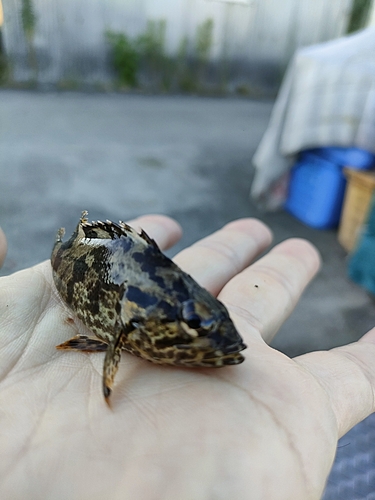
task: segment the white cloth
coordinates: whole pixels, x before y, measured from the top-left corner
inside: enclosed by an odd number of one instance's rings
[[[251,190],[251,197],[266,209],[278,208],[285,201],[288,173],[297,153],[303,149],[332,146],[359,147],[375,153],[375,27],[370,27],[358,33],[328,42],[303,48],[297,51],[289,66],[273,109],[269,125],[252,160],[256,170]]]

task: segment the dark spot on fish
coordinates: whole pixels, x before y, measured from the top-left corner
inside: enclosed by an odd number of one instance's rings
[[[144,254],[140,252],[133,252],[132,257],[136,262],[141,263],[144,261]]]
[[[98,237],[98,232],[96,230],[88,228],[86,228],[84,229],[85,235],[85,237],[89,239],[97,239]]]
[[[164,279],[161,275],[164,269],[169,269],[174,266],[173,262],[167,257],[156,247],[150,245],[144,249],[144,252],[134,252],[132,256],[140,265],[142,271],[148,274],[150,279],[154,281],[157,285],[164,288],[166,287],[166,283]]]
[[[226,353],[236,352],[242,348],[242,344],[241,339],[237,333],[238,332],[227,332],[224,337],[219,331],[214,331],[209,333],[208,338],[213,348],[216,349],[222,350]]]
[[[98,286],[98,284],[93,285],[90,289],[88,296],[89,302],[87,306],[87,307],[93,315],[95,315],[99,313],[100,307],[100,298],[102,294],[100,292],[100,286]]]
[[[74,276],[77,281],[83,281],[87,272],[89,268],[86,262],[86,257],[82,256],[75,261],[73,266],[73,270]]]
[[[143,308],[147,308],[148,307],[157,304],[158,298],[146,292],[144,292],[137,287],[129,286],[126,292],[126,297],[129,301],[134,302],[139,306]]]
[[[180,335],[176,335],[169,337],[163,337],[159,339],[155,340],[154,344],[158,349],[161,348],[173,346],[178,346],[178,344],[187,344],[193,340],[189,335],[182,332]]]
[[[158,304],[158,308],[162,314],[160,315],[163,322],[165,321],[169,321],[173,322],[177,316],[177,313],[178,309],[175,305],[173,306],[165,300],[161,300]]]
[[[66,300],[67,304],[71,305],[73,300],[74,292],[75,281],[68,281],[66,284]]]

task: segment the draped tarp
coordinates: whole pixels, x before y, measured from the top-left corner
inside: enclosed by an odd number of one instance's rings
[[[269,125],[253,158],[253,162],[256,172],[251,192],[253,198],[266,208],[273,209],[281,205],[285,198],[287,183],[287,174],[299,151],[310,148],[332,146],[356,146],[375,153],[375,27],[371,27],[356,34],[325,43],[304,48],[297,51],[288,68],[271,116]]]

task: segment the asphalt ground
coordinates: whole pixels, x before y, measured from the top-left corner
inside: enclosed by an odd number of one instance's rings
[[[9,244],[8,255],[1,274],[9,274],[49,258],[56,231],[62,225],[71,233],[83,209],[89,210],[90,219],[126,220],[144,213],[163,213],[175,218],[183,227],[185,235],[172,253],[216,230],[229,221],[241,217],[259,217],[270,226],[274,233],[274,244],[290,237],[303,237],[313,242],[322,254],[323,262],[322,270],[306,291],[300,302],[273,342],[273,346],[292,356],[317,349],[325,349],[356,340],[375,324],[374,299],[346,277],[347,255],[338,243],[336,231],[319,231],[305,226],[285,212],[266,214],[260,212],[248,198],[252,175],[251,158],[268,123],[273,102],[243,99],[84,93],[48,93],[2,90],[0,96],[0,224],[6,233]]]

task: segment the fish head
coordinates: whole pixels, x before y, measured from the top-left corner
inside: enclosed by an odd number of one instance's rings
[[[219,367],[238,364],[244,361],[244,357],[239,353],[247,347],[236,329],[225,306],[210,295],[209,305],[207,301],[188,299],[182,302],[178,307],[174,318],[159,313],[155,315],[149,314],[144,321],[134,321],[134,329],[128,336],[128,350],[137,355],[156,363],[196,367]]]

